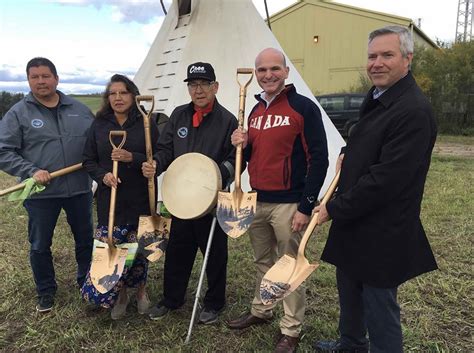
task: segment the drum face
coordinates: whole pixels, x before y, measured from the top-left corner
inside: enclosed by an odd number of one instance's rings
[[[161,190],[163,201],[170,213],[176,217],[183,219],[193,219],[201,217],[208,213],[213,209],[217,202],[218,191],[222,189],[222,183],[220,171],[216,163],[208,157],[199,153],[187,153],[174,160],[169,167],[164,175]]]

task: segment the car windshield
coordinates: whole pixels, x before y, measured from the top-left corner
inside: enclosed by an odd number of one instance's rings
[[[324,110],[327,111],[343,110],[344,108],[344,97],[343,96],[339,97],[322,97],[318,100]]]
[[[349,100],[349,109],[359,109],[362,104],[364,97],[350,97]]]

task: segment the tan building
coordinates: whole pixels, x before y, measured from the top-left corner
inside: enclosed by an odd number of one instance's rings
[[[315,95],[340,92],[356,85],[360,79],[360,75],[365,75],[367,35],[373,30],[388,25],[401,25],[411,29],[416,44],[434,47],[438,46],[415,25],[411,19],[355,7],[330,1],[308,0],[300,0],[294,4],[270,17],[272,31],[291,60],[307,84]]]

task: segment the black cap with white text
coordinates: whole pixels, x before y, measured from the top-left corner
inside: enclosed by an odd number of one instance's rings
[[[188,66],[187,71],[187,77],[184,81],[184,82],[188,82],[194,80],[198,80],[200,79],[210,81],[215,81],[216,79],[215,73],[213,67],[208,63],[201,62],[197,62]]]

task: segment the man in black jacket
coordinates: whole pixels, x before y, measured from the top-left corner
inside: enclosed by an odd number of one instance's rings
[[[222,179],[222,185],[226,185],[234,175],[235,150],[231,143],[231,135],[238,125],[237,118],[217,102],[216,96],[219,86],[212,66],[208,63],[198,62],[188,66],[186,82],[192,102],[178,107],[174,110],[158,141],[158,152],[153,156],[156,163],[156,174],[159,175],[167,169],[174,159],[189,152],[198,152],[211,158],[218,164]],[[208,214],[197,219],[185,220],[173,217],[169,241],[166,252],[164,271],[164,288],[163,299],[150,312],[150,319],[155,320],[184,305],[186,290],[198,247],[204,255],[212,221],[212,215]],[[206,270],[208,285],[208,289],[204,298],[204,307],[199,316],[200,323],[209,324],[217,321],[219,313],[225,305],[226,272],[227,260],[227,236],[220,227],[216,226]],[[155,174],[155,166],[143,163],[143,173],[147,178]]]
[[[340,339],[335,342],[319,342],[315,344],[316,351],[345,352],[367,352],[369,348],[368,332],[371,353],[403,352],[403,348],[399,306],[397,302],[397,287],[409,279],[426,272],[435,270],[437,266],[420,220],[420,206],[437,130],[430,104],[417,85],[409,69],[413,54],[413,41],[410,33],[405,27],[389,26],[372,32],[369,36],[367,73],[374,85],[368,94],[361,108],[359,121],[350,136],[343,155],[340,181],[336,197],[327,204],[316,208],[322,221],[333,220],[322,259],[337,266],[337,280],[341,312],[339,323]]]

